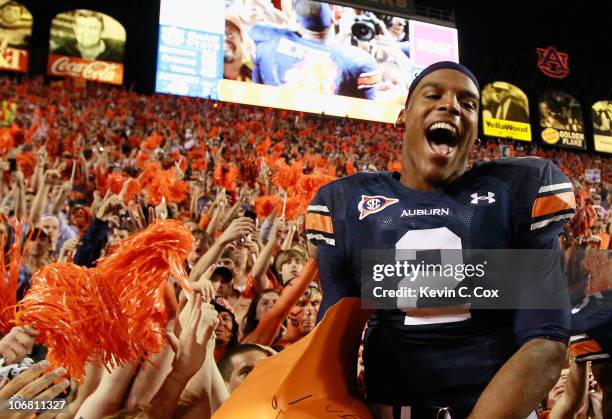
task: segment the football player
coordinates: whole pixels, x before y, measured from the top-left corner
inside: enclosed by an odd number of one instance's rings
[[[402,173],[359,173],[333,182],[321,188],[308,209],[306,230],[308,238],[316,245],[323,296],[319,317],[342,297],[359,296],[362,285],[361,251],[371,249],[557,249],[563,224],[574,215],[575,201],[571,183],[553,163],[536,158],[509,158],[478,164],[466,172],[469,152],[477,141],[480,97],[477,79],[469,69],[457,63],[442,62],[426,67],[411,84],[407,101],[396,122],[403,130]],[[478,418],[527,418],[557,381],[567,349],[570,323],[569,310],[564,306],[552,309],[472,310],[459,305],[452,310],[426,311],[379,310],[369,320],[364,342],[366,396],[377,418],[473,417]],[[517,278],[517,283],[523,283],[533,278]]]

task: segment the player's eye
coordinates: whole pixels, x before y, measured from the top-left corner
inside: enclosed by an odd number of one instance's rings
[[[475,102],[471,101],[467,101],[463,102],[464,107],[465,107],[471,110],[476,110],[477,108],[477,106]]]
[[[441,98],[441,96],[440,94],[432,93],[433,94],[428,94],[424,97],[428,99],[436,100]]]

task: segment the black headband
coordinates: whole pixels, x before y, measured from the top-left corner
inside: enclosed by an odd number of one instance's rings
[[[458,71],[470,78],[477,88],[478,91],[480,91],[480,87],[475,75],[466,67],[460,64],[454,62],[448,61],[443,61],[432,64],[419,73],[410,85],[409,90],[408,96],[406,102],[407,103],[411,96],[413,92],[422,79],[429,74],[435,71],[445,69],[450,69]]]

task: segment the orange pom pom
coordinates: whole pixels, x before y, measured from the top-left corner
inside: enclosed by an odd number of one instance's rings
[[[264,156],[268,154],[268,150],[270,149],[271,145],[271,138],[267,136],[264,141],[260,142],[255,148],[256,155],[260,156]]]
[[[136,179],[130,178],[127,180],[128,184],[127,189],[124,198],[124,202],[128,203],[129,202],[137,195],[140,193],[141,189],[140,185]]]
[[[155,132],[154,131],[141,145],[141,149],[146,150],[152,151],[156,149],[161,145],[163,141],[163,137]]]
[[[318,192],[319,188],[336,179],[337,177],[323,174],[312,174],[310,175],[305,175],[300,178],[297,185],[300,195],[305,195],[309,201],[313,199],[317,192]]]
[[[14,139],[12,134],[9,129],[5,128],[0,128],[0,155],[2,155],[6,153],[14,148]]]
[[[135,164],[136,168],[143,168],[148,161],[150,157],[150,155],[141,151],[139,151],[136,157]]]
[[[288,165],[283,162],[276,173],[272,176],[272,181],[277,187],[288,191],[291,187],[295,186],[298,180],[303,173],[303,164],[299,161],[289,165]]]
[[[123,188],[124,184],[129,178],[128,176],[122,173],[118,172],[112,172],[106,179],[106,187],[111,190],[112,194],[119,194]]]
[[[315,173],[315,174],[301,176],[293,190],[294,194],[287,199],[286,210],[286,215],[287,219],[294,219],[305,213],[308,206],[318,191],[320,187],[334,180],[336,176]]]
[[[31,325],[39,331],[38,340],[49,348],[48,359],[54,367],[64,366],[72,377],[81,382],[84,377],[85,364],[89,362],[111,366],[138,362],[143,356],[148,357],[160,351],[165,344],[164,331],[168,315],[166,310],[177,310],[174,306],[167,307],[167,284],[170,273],[177,279],[184,289],[191,291],[183,264],[192,249],[192,236],[183,224],[175,220],[162,220],[151,225],[146,229],[119,243],[111,254],[100,260],[97,267],[90,270],[71,264],[50,264],[38,271],[33,278],[31,288],[20,303],[16,316],[16,325]]]
[[[198,158],[193,160],[192,160],[190,164],[192,171],[206,171],[206,170],[208,166],[208,162],[203,158]]]
[[[12,327],[12,322],[14,318],[14,311],[17,301],[18,279],[20,270],[24,256],[21,250],[22,239],[23,235],[21,222],[15,221],[7,220],[13,231],[14,237],[12,243],[6,243],[7,234],[0,236],[0,274],[4,280],[0,285],[0,333],[5,334],[9,332]],[[4,216],[0,216],[0,222],[5,222]],[[5,248],[8,250],[6,253]]]
[[[301,215],[305,213],[309,202],[303,202],[300,198],[300,196],[293,196],[287,198],[285,208],[285,216],[287,220],[293,220],[297,218]]]
[[[238,176],[238,170],[236,166],[232,164],[228,165],[222,165],[218,164],[215,168],[214,175],[214,179],[217,185],[222,187],[231,192],[236,190],[236,183]]]
[[[157,222],[140,232],[119,243],[113,253],[99,261],[96,270],[99,274],[101,283],[106,287],[113,289],[118,302],[127,318],[127,326],[132,352],[141,356],[146,352],[150,354],[159,352],[164,345],[164,328],[167,321],[164,301],[165,285],[171,273],[184,289],[191,291],[183,264],[192,249],[193,239],[187,228],[177,220],[163,220]]]
[[[262,219],[268,216],[272,212],[274,208],[279,206],[279,199],[275,196],[261,196],[255,199],[255,212],[258,218]]]
[[[74,379],[82,381],[84,377],[85,363],[90,362],[97,364],[102,360],[108,362],[115,360],[119,363],[124,362],[132,357],[129,346],[124,344],[128,342],[127,328],[121,323],[126,321],[121,318],[115,319],[120,313],[113,298],[106,295],[106,290],[98,289],[98,284],[90,270],[71,264],[55,263],[44,267],[35,274],[31,282],[31,288],[19,305],[16,317],[16,325],[32,325],[39,333],[37,340],[47,346],[49,350],[47,357],[53,367],[64,366]]]
[[[170,169],[162,172],[158,172],[156,176],[149,183],[146,188],[149,192],[149,200],[151,204],[158,205],[164,197],[167,202],[174,202],[179,203],[186,199],[190,189],[187,183],[178,179],[175,168]]]
[[[161,175],[162,170],[160,164],[157,162],[149,162],[144,165],[143,172],[139,175],[138,180],[139,183],[142,189],[147,188],[150,183],[157,177]]]
[[[181,157],[180,151],[179,150],[175,150],[171,152],[170,155],[173,160],[173,161],[178,162]]]
[[[24,153],[17,156],[16,159],[22,172],[23,172],[25,177],[29,177],[33,174],[36,164],[36,159],[33,152],[32,151]]]

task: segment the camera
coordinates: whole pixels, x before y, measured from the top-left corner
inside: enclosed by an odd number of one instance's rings
[[[382,26],[382,22],[371,12],[365,12],[362,14],[356,16],[353,24],[351,30],[354,40],[365,42],[371,41],[376,35],[380,35],[383,33]]]

